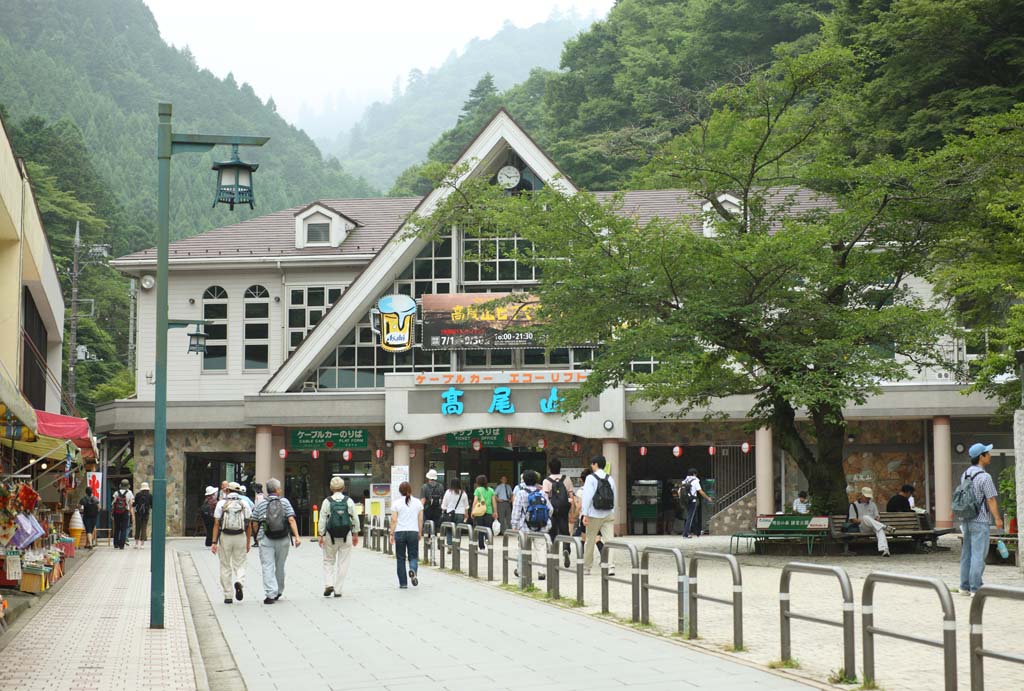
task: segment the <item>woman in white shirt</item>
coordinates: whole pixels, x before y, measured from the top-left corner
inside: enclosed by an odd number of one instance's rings
[[[451,480],[450,487],[446,492],[442,500],[442,523],[447,522],[458,524],[469,521],[469,498],[462,488],[461,481],[456,478]],[[446,535],[447,546],[451,547],[454,529]]]
[[[408,481],[401,483],[399,487],[400,497],[393,501],[390,539],[395,548],[398,578],[401,590],[407,588],[407,575],[413,586],[418,586],[418,549],[419,541],[422,537],[423,523],[423,507],[420,500],[412,496],[412,488]],[[408,572],[406,569],[408,559]]]

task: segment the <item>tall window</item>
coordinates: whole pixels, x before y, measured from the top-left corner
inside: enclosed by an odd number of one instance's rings
[[[252,285],[246,291],[244,296],[243,311],[244,349],[244,370],[265,370],[269,368],[269,322],[270,296],[268,290],[263,285]]]
[[[203,319],[208,322],[203,328],[207,335],[206,352],[203,357],[203,371],[225,371],[227,367],[228,293],[220,286],[214,285],[205,290],[203,296]]]
[[[532,258],[534,252],[532,243],[513,234],[507,237],[477,237],[464,233],[462,245],[463,255],[463,281],[468,285],[476,283],[532,283],[538,279],[538,272],[535,265],[520,261],[523,258]]]
[[[330,308],[340,297],[344,289],[339,286],[291,286],[289,290],[289,305],[288,316],[289,352],[293,351],[322,318]]]

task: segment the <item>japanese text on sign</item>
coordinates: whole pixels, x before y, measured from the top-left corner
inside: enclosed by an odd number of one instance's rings
[[[312,449],[356,449],[369,448],[369,433],[367,429],[353,428],[348,429],[338,428],[306,428],[290,430],[290,448],[297,450]]]

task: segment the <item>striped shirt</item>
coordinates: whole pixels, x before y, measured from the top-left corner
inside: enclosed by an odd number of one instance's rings
[[[987,526],[990,524],[990,513],[988,508],[987,499],[998,497],[998,492],[991,475],[979,467],[971,465],[961,477],[961,483],[969,477],[972,481],[972,487],[976,498],[981,505],[978,515],[972,519],[966,519],[972,523],[976,523]]]
[[[276,495],[267,495],[264,499],[257,503],[252,513],[252,521],[259,523],[259,527],[258,540],[264,539],[264,529],[269,501],[281,501],[285,512],[286,519],[296,515],[294,510],[288,499],[284,498],[276,498]]]

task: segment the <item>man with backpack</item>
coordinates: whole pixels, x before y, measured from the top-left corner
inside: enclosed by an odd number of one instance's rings
[[[585,480],[582,499],[582,520],[585,528],[584,573],[589,575],[592,570],[595,544],[599,533],[606,542],[614,537],[614,510],[617,498],[617,494],[614,479],[609,476],[605,470],[607,462],[603,454],[592,458],[590,462],[592,472]],[[609,575],[615,575],[610,552],[608,556]]]
[[[125,549],[131,518],[131,508],[134,496],[129,487],[128,479],[122,479],[118,490],[113,493],[110,512],[114,523],[114,549]]]
[[[514,494],[511,521],[511,529],[523,532],[537,532],[546,533],[551,531],[553,508],[541,483],[539,474],[533,470],[526,470],[523,474],[523,482]],[[540,572],[537,576],[539,580],[545,578],[544,573]],[[519,575],[519,568],[514,574]]]
[[[961,476],[960,484],[954,492],[952,502],[952,513],[960,519],[963,542],[960,564],[960,594],[966,596],[973,596],[981,586],[986,558],[989,548],[990,521],[993,516],[996,528],[1000,530],[1004,527],[997,503],[998,492],[992,477],[986,469],[991,462],[992,444],[974,443],[969,450],[971,465]]]
[[[561,474],[561,461],[553,457],[548,464],[550,474],[543,482],[543,489],[552,507],[550,534],[553,542],[559,535],[570,536],[569,523],[570,515],[573,507],[574,489],[571,480],[565,475]],[[565,544],[562,549],[565,568],[569,568],[571,559],[569,545]]]
[[[344,581],[347,575],[352,548],[358,546],[360,523],[355,504],[344,492],[346,482],[340,477],[332,477],[330,484],[331,496],[324,499],[320,506],[318,525],[319,544],[323,551],[324,597],[341,597]]]
[[[281,497],[282,483],[274,477],[266,482],[266,495],[255,507],[252,514],[252,521],[258,528],[259,551],[265,595],[264,604],[268,605],[275,604],[283,593],[285,581],[285,564],[291,543],[297,548],[302,544],[295,518],[295,512],[288,499]]]
[[[701,508],[700,499],[703,498],[709,502],[713,501],[702,489],[698,475],[698,471],[692,467],[683,481],[680,491],[680,500],[686,512],[683,534],[683,538],[690,538],[695,531],[698,538],[702,531]]]
[[[220,569],[220,578],[225,604],[232,604],[232,593],[237,601],[242,601],[244,593],[246,557],[251,548],[252,512],[239,493],[240,486],[232,481],[228,486],[226,496],[217,503],[214,514],[213,541],[211,551],[219,557]]]
[[[424,524],[428,521],[433,521],[434,534],[438,534],[440,525],[442,521],[442,503],[445,493],[445,489],[442,484],[437,481],[438,474],[436,470],[432,468],[426,474],[427,482],[421,486],[421,499],[423,506],[423,514]]]

